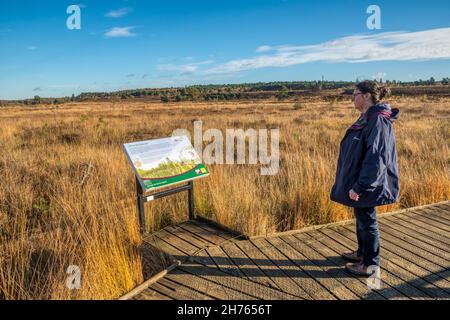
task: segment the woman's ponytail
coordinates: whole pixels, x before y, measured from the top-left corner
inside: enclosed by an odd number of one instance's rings
[[[385,98],[389,97],[391,95],[391,91],[390,88],[384,86],[380,88],[379,93],[379,100],[383,100]]]

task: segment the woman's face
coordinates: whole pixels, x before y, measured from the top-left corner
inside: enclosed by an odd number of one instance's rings
[[[355,88],[353,94],[353,101],[356,109],[360,111],[363,111],[365,107],[370,101],[370,94],[368,93],[364,94],[357,88]]]

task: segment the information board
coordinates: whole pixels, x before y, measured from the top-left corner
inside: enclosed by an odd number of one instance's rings
[[[148,191],[157,189],[195,179],[209,175],[209,171],[202,162],[200,158],[190,142],[187,136],[175,136],[171,137],[123,144],[125,152],[132,167],[144,190]]]

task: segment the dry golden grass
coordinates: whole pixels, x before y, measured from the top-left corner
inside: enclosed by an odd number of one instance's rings
[[[271,101],[214,103],[148,104],[137,102],[113,103],[75,103],[58,106],[18,107],[2,108],[0,114],[0,178],[2,182],[0,189],[0,299],[65,299],[116,298],[169,263],[165,256],[141,245],[134,202],[134,177],[122,150],[122,143],[168,136],[175,128],[193,129],[192,121],[203,120],[203,130],[216,127],[224,132],[226,128],[280,128],[280,172],[274,176],[261,176],[257,165],[210,165],[210,177],[195,182],[196,187],[195,198],[197,212],[250,235],[263,234],[346,219],[353,215],[350,209],[331,202],[328,197],[334,178],[339,143],[346,129],[359,115],[350,102],[311,100],[296,103]],[[379,208],[379,212],[447,200],[450,194],[449,159],[449,133],[450,99],[406,98],[389,101],[402,110],[401,119],[395,124],[401,179],[401,198],[399,203]],[[149,231],[187,219],[186,193],[147,204],[147,220]],[[80,265],[82,279],[81,290],[68,290],[65,283],[68,265]]]

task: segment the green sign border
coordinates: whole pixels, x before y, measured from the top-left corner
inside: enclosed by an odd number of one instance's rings
[[[154,190],[160,188],[188,181],[207,176],[209,175],[209,171],[202,162],[192,169],[184,173],[177,175],[169,177],[150,179],[143,179],[137,175],[142,185],[146,191]],[[203,173],[200,171],[200,173],[196,173],[196,170],[201,170],[203,169],[205,172]]]

